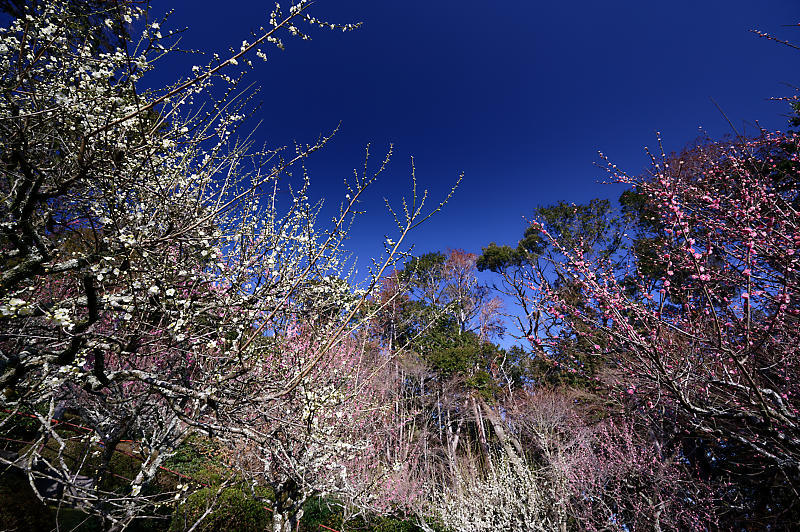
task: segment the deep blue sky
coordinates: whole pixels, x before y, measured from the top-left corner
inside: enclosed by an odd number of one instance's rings
[[[563,199],[580,203],[594,197],[617,197],[621,189],[598,183],[605,174],[594,166],[600,149],[620,166],[636,174],[646,165],[642,147],[655,145],[655,131],[661,131],[668,149],[677,149],[696,137],[700,126],[717,138],[731,129],[710,99],[714,99],[738,128],[753,131],[755,120],[768,129],[785,129],[787,105],[768,101],[770,97],[792,95],[800,53],[748,33],[753,27],[800,42],[800,3],[795,0],[674,0],[659,2],[582,0],[573,2],[438,0],[320,0],[311,8],[316,16],[338,22],[363,21],[362,29],[349,33],[315,30],[312,42],[289,41],[285,52],[272,51],[268,64],[258,62],[250,78],[263,84],[260,137],[275,145],[308,142],[342,122],[341,131],[328,148],[314,156],[310,166],[314,194],[339,201],[342,179],[362,164],[364,144],[372,142],[376,160],[390,141],[397,146],[390,172],[367,199],[368,217],[353,232],[352,247],[362,258],[377,252],[392,221],[382,212],[382,196],[397,200],[409,187],[409,156],[415,155],[418,181],[439,199],[463,170],[464,182],[444,212],[413,236],[419,252],[458,247],[477,252],[490,241],[516,243],[533,208]],[[181,45],[221,53],[238,44],[268,19],[269,3],[261,2],[178,1],[169,27],[189,26]],[[187,58],[185,64],[169,63],[177,76],[200,59]]]

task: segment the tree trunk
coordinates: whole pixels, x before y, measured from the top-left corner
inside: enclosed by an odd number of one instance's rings
[[[527,473],[527,468],[523,461],[524,453],[521,445],[517,438],[506,431],[501,420],[494,410],[481,399],[480,402],[492,427],[502,446],[505,453],[518,474],[523,478],[525,473]]]
[[[469,399],[465,399],[463,405],[461,413],[455,431],[452,430],[448,413],[448,440],[447,444],[448,456],[451,473],[455,479],[457,473],[456,469],[457,457],[457,451],[461,433],[465,418]]]
[[[274,487],[275,495],[275,501],[273,509],[272,532],[294,532],[303,514],[303,505],[307,497],[294,480],[289,479]]]
[[[471,397],[472,406],[475,419],[476,427],[477,432],[483,453],[484,453],[487,469],[495,475],[495,471],[492,459],[491,451],[486,434],[483,422],[483,418],[478,405],[474,397]]]

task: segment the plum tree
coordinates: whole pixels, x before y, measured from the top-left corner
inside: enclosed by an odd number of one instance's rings
[[[288,198],[277,195],[277,183],[331,137],[289,149],[254,148],[247,120],[252,92],[238,86],[253,56],[266,59],[265,46],[283,47],[285,35],[308,38],[299,25],[352,30],[356,24],[334,25],[312,17],[307,0],[292,3],[285,14],[277,5],[257,37],[164,87],[145,87],[140,80],[176,47],[175,35],[150,18],[148,6],[139,2],[86,2],[79,14],[71,1],[32,3],[0,33],[0,319],[0,387],[4,393],[0,426],[11,427],[20,412],[35,416],[40,425],[37,444],[18,449],[19,457],[2,460],[21,467],[33,477],[45,475],[63,485],[70,503],[103,516],[109,528],[119,529],[175,495],[147,490],[160,465],[190,431],[201,431],[222,441],[249,439],[257,446],[265,440],[246,415],[294,416],[303,410],[272,408],[301,392],[314,393],[316,369],[341,348],[371,316],[362,309],[382,276],[402,255],[405,235],[440,208],[426,209],[424,193],[404,200],[394,236],[366,280],[356,283],[341,251],[362,194],[384,169],[389,159],[350,180],[341,207],[328,225],[319,223],[320,206],[309,201],[309,178],[295,179]],[[133,478],[109,480],[108,463],[121,438],[137,439],[144,460]],[[65,409],[92,430],[79,457],[52,418]],[[300,326],[309,349],[288,368],[273,364]],[[100,20],[115,38],[97,45],[85,20]],[[97,441],[106,446],[99,464],[90,460]],[[48,440],[56,454],[44,456],[40,451]],[[137,28],[139,40],[127,38]]]

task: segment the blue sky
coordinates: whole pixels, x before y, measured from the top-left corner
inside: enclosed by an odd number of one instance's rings
[[[258,63],[250,78],[262,85],[259,138],[275,145],[308,142],[342,124],[334,142],[310,161],[313,193],[335,204],[342,195],[342,180],[362,165],[364,145],[372,141],[376,159],[391,141],[396,151],[390,171],[364,203],[368,213],[352,234],[351,248],[363,258],[378,252],[392,222],[381,206],[383,196],[396,201],[409,190],[409,157],[415,156],[418,181],[439,199],[463,170],[466,179],[447,208],[412,237],[419,252],[458,247],[475,252],[491,241],[516,244],[534,207],[562,200],[581,202],[597,197],[617,198],[622,189],[598,183],[605,174],[595,166],[599,149],[628,172],[639,173],[647,163],[642,147],[655,145],[655,131],[661,131],[668,149],[678,149],[696,137],[701,126],[715,138],[732,131],[712,98],[737,128],[753,132],[755,120],[768,129],[785,129],[787,105],[769,101],[770,97],[792,95],[800,53],[751,34],[753,27],[800,42],[800,3],[795,0],[748,1],[736,0],[569,2],[438,0],[320,0],[311,8],[316,16],[338,22],[363,21],[362,29],[349,33],[314,30],[312,42],[289,41],[285,52],[272,52],[268,63]],[[264,2],[177,1],[169,27],[188,27],[181,45],[220,54],[266,22],[270,5]],[[186,57],[169,65],[179,75],[201,59]]]

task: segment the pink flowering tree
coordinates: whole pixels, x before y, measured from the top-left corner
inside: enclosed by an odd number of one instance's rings
[[[576,456],[566,473],[570,492],[569,513],[584,530],[705,530],[719,526],[718,505],[712,486],[700,479],[681,457],[680,448],[664,445],[659,441],[648,438],[630,424],[609,421],[588,429],[585,424],[574,420],[574,425],[590,431],[590,446]]]
[[[604,361],[607,369],[595,378],[652,423],[651,428],[670,424],[668,439],[683,443],[683,455],[702,477],[717,468],[718,475],[746,481],[748,476],[777,487],[755,489],[793,499],[800,482],[800,427],[798,417],[798,323],[800,220],[798,213],[798,140],[795,134],[766,133],[755,139],[732,142],[705,142],[678,155],[654,155],[650,171],[642,177],[629,176],[609,164],[609,172],[615,181],[631,185],[640,218],[638,227],[623,234],[634,253],[621,255],[589,253],[581,242],[566,243],[541,223],[533,224],[563,259],[548,261],[552,272],[571,286],[577,297],[564,296],[544,274],[532,285],[552,335],[531,335],[532,344],[547,352],[566,333],[582,339],[582,356]],[[584,367],[575,363],[571,368],[579,373]]]

